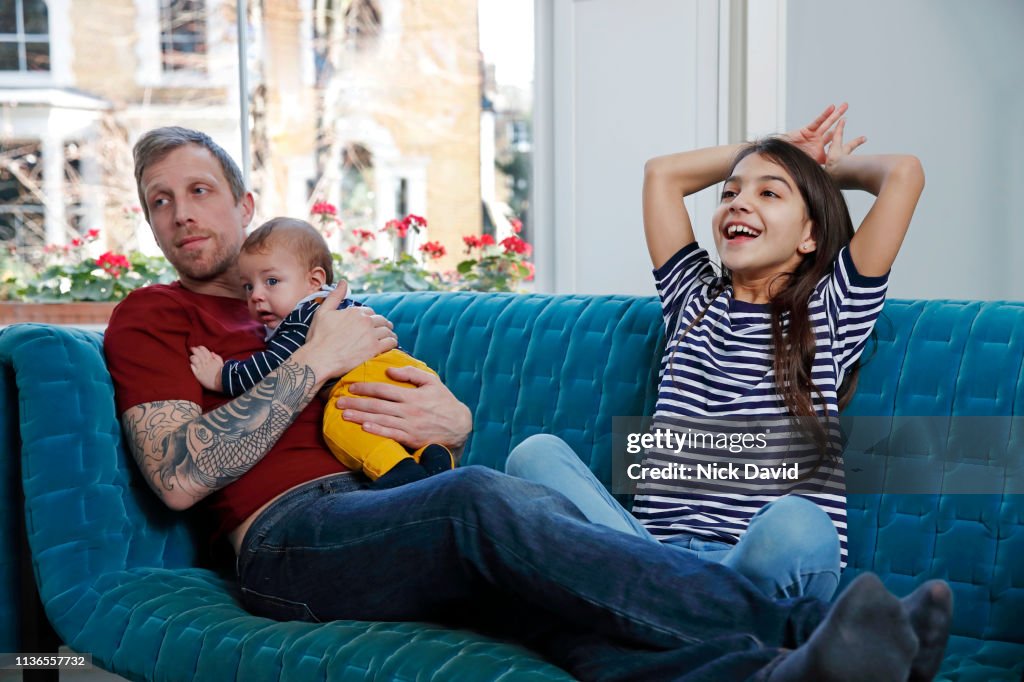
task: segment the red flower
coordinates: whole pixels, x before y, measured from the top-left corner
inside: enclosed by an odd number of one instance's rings
[[[346,250],[350,255],[357,256],[363,258],[368,258],[369,254],[366,250],[361,247],[357,245],[352,245]]]
[[[127,257],[121,254],[116,254],[111,252],[107,252],[96,258],[96,264],[114,278],[119,278],[123,271],[131,270],[131,264]]]
[[[94,240],[98,238],[100,233],[100,229],[89,229],[84,237],[88,240]]]
[[[409,214],[401,221],[406,224],[408,228],[412,228],[418,232],[420,228],[427,228],[427,220],[423,217],[412,214]]]
[[[528,243],[516,236],[511,236],[502,240],[500,243],[506,253],[514,253],[522,255],[529,255],[533,249]]]
[[[353,229],[353,234],[360,240],[364,242],[375,239],[375,235],[372,231],[359,229]]]
[[[420,246],[419,250],[427,255],[431,258],[436,259],[440,258],[446,255],[446,248],[439,242],[427,242]]]
[[[482,249],[495,244],[495,240],[493,236],[489,234],[485,234],[480,236],[474,235],[468,235],[463,237],[463,240],[467,247],[466,252],[468,254],[472,253],[472,250],[478,248]]]
[[[336,216],[337,212],[337,208],[331,203],[323,201],[319,201],[314,204],[311,210],[311,215],[332,216]]]
[[[508,220],[514,233],[519,234],[522,230],[522,222],[517,218],[513,217]]]
[[[79,247],[83,245],[84,241],[80,238],[74,238],[71,242],[71,246],[74,247]]]
[[[405,220],[401,221],[394,219],[388,221],[380,231],[381,232],[394,233],[399,238],[405,238],[408,232],[410,225]]]

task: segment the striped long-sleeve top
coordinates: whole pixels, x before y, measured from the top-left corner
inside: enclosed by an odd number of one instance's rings
[[[265,351],[256,353],[246,360],[227,360],[221,370],[222,392],[235,397],[248,391],[277,368],[300,347],[305,343],[313,316],[331,288],[327,287],[301,300],[289,314],[281,322],[276,329],[268,330],[266,341],[267,347]],[[342,309],[354,306],[362,306],[359,302],[346,298],[337,308]]]
[[[707,251],[692,242],[654,272],[668,338],[662,364],[654,421],[730,418],[785,419],[789,415],[774,377],[770,306],[735,300],[731,286],[722,286],[710,262]],[[847,248],[842,248],[832,272],[817,283],[808,308],[816,344],[811,377],[832,416],[838,415],[838,388],[864,348],[883,305],[889,276],[867,277],[857,272]],[[664,481],[644,480],[638,488],[632,512],[656,538],[687,532],[726,542],[736,542],[757,510],[786,492],[777,485],[737,493],[736,485],[679,486]],[[847,558],[845,486],[841,463],[825,461],[813,478],[813,487],[803,486],[798,493],[819,505],[831,517],[840,537],[842,566]],[[804,438],[778,432],[768,444],[802,467],[820,459],[820,449]],[[645,466],[666,467],[700,463],[701,455],[664,448],[645,451]],[[814,396],[817,411],[826,415],[820,398]],[[830,439],[835,440],[839,428],[829,428]]]

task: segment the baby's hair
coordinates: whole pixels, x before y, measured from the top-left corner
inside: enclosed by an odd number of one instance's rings
[[[325,284],[333,284],[333,262],[329,248],[323,237],[312,225],[305,221],[287,217],[276,217],[262,224],[248,236],[241,246],[241,253],[266,253],[276,246],[284,245],[312,270],[318,266],[325,271]]]

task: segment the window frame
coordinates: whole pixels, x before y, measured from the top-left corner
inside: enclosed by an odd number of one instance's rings
[[[158,0],[158,12],[161,70],[162,74],[190,73],[205,76],[209,73],[210,54],[208,18],[209,12],[206,0]],[[187,31],[175,26],[173,17],[170,13],[172,3],[184,1],[199,6],[189,11],[201,13],[201,31]],[[180,52],[190,56],[189,64],[175,65],[173,59],[169,59],[168,55],[180,51],[176,50],[168,51],[168,47],[176,47],[180,44],[196,46],[201,45],[203,50],[190,52],[186,51]]]
[[[0,73],[7,74],[49,74],[52,69],[53,58],[50,31],[50,15],[49,8],[43,0],[39,0],[46,9],[46,26],[47,30],[46,34],[34,33],[27,33],[25,25],[25,0],[15,0],[15,13],[16,33],[0,33],[0,43],[17,45],[18,51],[18,69],[0,69]],[[45,70],[28,69],[27,43],[45,43],[47,44],[48,64]]]
[[[205,69],[164,70],[162,10],[162,0],[134,0],[136,15],[135,27],[138,38],[136,45],[137,67],[135,77],[136,83],[143,87],[170,88],[217,88],[237,86],[237,35],[232,22],[224,16],[223,8],[224,0],[205,0]],[[217,68],[218,64],[230,65],[230,68]],[[217,36],[224,36],[220,41]]]

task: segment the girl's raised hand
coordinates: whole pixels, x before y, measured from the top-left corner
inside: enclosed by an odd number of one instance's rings
[[[837,124],[831,136],[831,142],[828,147],[827,156],[825,163],[825,170],[835,178],[837,170],[844,159],[850,155],[854,150],[866,142],[866,136],[861,136],[848,143],[843,143],[843,135],[845,124],[845,119],[840,119]]]
[[[784,134],[782,138],[793,144],[806,153],[819,164],[825,164],[827,160],[826,147],[832,140],[834,132],[832,127],[848,109],[848,105],[844,103],[838,107],[831,105],[810,124],[798,130]]]

